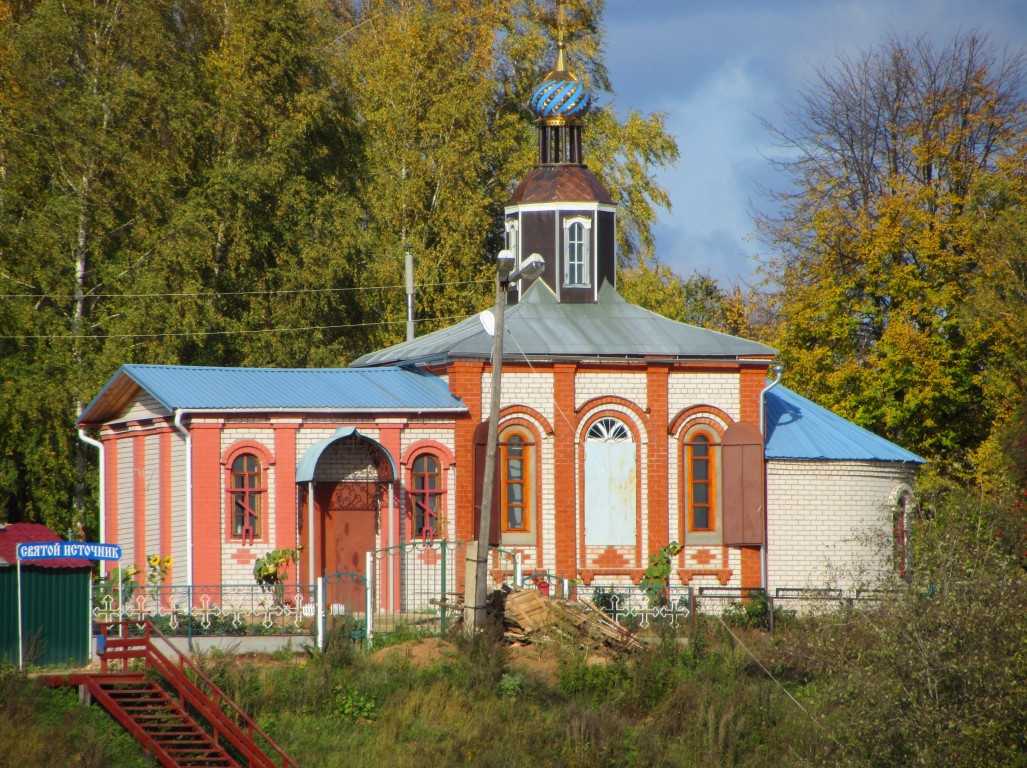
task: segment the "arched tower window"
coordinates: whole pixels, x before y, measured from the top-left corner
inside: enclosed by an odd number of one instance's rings
[[[590,257],[591,223],[590,219],[581,217],[565,220],[564,257],[564,284],[570,286],[586,286],[590,284],[590,271],[589,267]]]

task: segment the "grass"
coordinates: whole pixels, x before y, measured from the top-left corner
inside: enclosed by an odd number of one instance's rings
[[[31,766],[35,768],[65,768],[69,766],[134,768],[155,765],[133,738],[100,709],[81,706],[74,688],[47,689],[13,667],[0,665],[0,766]]]
[[[687,636],[655,635],[646,651],[604,658],[603,664],[571,643],[555,643],[549,652],[558,660],[557,672],[544,677],[518,664],[495,634],[451,638],[455,650],[432,663],[414,665],[405,653],[363,655],[336,637],[325,652],[272,656],[257,664],[251,658],[211,651],[197,658],[204,670],[304,768],[333,767],[366,768],[437,765],[496,767],[537,766],[656,768],[795,766],[833,764],[830,740],[745,651],[750,648],[812,713],[816,711],[817,672],[806,667],[797,653],[807,632],[801,622],[792,622],[773,637],[755,629],[733,626],[731,635],[718,621],[707,620]],[[0,682],[0,765],[152,765],[136,746],[100,709],[79,707],[73,691],[46,691],[9,669]]]

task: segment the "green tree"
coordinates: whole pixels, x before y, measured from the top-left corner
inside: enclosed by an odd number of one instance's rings
[[[768,264],[768,274],[779,289],[775,345],[781,349],[792,380],[804,392],[846,416],[930,458],[943,473],[964,478],[974,474],[975,451],[988,439],[998,404],[984,394],[992,358],[1009,340],[997,324],[983,325],[963,311],[996,273],[990,261],[995,251],[983,246],[983,234],[994,203],[977,190],[1003,172],[999,160],[1023,144],[1024,54],[1006,55],[976,32],[963,32],[940,47],[923,38],[908,40],[890,38],[878,48],[838,59],[833,68],[823,69],[777,137],[794,152],[782,165],[794,188],[779,198],[780,215],[760,219],[761,229],[777,254]]]

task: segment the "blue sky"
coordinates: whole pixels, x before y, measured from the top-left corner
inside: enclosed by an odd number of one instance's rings
[[[876,46],[889,32],[901,37],[924,34],[941,43],[957,32],[975,29],[989,34],[992,41],[1015,49],[1027,44],[1027,2],[1021,0],[671,0],[606,0],[604,19],[607,61],[613,86],[613,105],[622,116],[628,109],[666,113],[668,130],[677,137],[681,157],[676,166],[661,173],[660,182],[670,191],[673,211],[662,214],[656,231],[658,258],[682,275],[707,271],[725,284],[750,282],[763,245],[753,235],[752,208],[765,206],[760,186],[780,187],[784,180],[766,159],[776,152],[759,118],[781,125],[782,108],[795,103],[800,89],[813,78],[815,67],[832,61],[838,55]]]

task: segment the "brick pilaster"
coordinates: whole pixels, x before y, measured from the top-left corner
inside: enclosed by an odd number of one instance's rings
[[[193,580],[195,584],[204,585],[220,584],[222,572],[222,544],[225,534],[221,524],[221,510],[222,506],[220,448],[221,427],[217,424],[191,424],[189,428],[192,442],[192,457],[193,548],[191,554],[193,561]]]
[[[647,560],[648,554],[657,551],[669,542],[669,517],[668,494],[669,475],[668,456],[668,431],[669,413],[668,392],[669,366],[650,364],[647,368],[647,396],[649,415],[649,429],[647,449],[648,461],[648,502],[647,506],[648,528],[648,552],[643,552],[643,565]]]
[[[461,399],[468,409],[468,414],[456,420],[454,435],[454,450],[457,464],[456,471],[454,536],[457,540],[466,541],[473,539],[476,513],[474,502],[475,481],[474,474],[474,432],[482,417],[482,376],[485,364],[478,362],[454,362],[448,372],[450,392]]]
[[[575,382],[576,366],[572,364],[555,364],[554,369],[554,424],[554,464],[550,477],[542,480],[552,480],[555,518],[555,549],[553,571],[562,578],[576,578],[578,568],[577,557],[578,532],[576,523],[575,486],[577,471],[575,464],[574,424],[575,404]]]
[[[145,579],[148,540],[148,533],[146,529],[146,497],[147,493],[146,482],[147,475],[146,456],[146,436],[138,433],[133,439],[133,475],[132,479],[133,517],[133,549],[136,565],[140,568],[142,575],[136,578],[141,580]],[[153,531],[149,536],[156,540],[159,532]]]
[[[766,385],[767,366],[760,367],[743,367],[740,371],[739,381],[740,387],[740,420],[759,426],[760,393]]]
[[[275,547],[289,549],[299,547],[296,519],[296,501],[298,492],[295,480],[296,472],[296,435],[299,425],[295,423],[275,423],[274,427],[275,483],[274,513]],[[292,567],[289,577],[290,582],[295,582],[299,579],[298,567]]]
[[[159,555],[168,556],[172,551],[172,473],[171,444],[172,434],[168,428],[160,432],[158,445],[159,489]],[[173,561],[172,566],[167,575],[166,584],[173,584],[173,571],[181,566]],[[181,564],[183,571],[185,564]]]
[[[105,487],[104,512],[105,510],[104,530],[100,532],[101,542],[120,544],[118,525],[118,487],[119,483],[118,470],[118,449],[119,441],[114,437],[102,437],[104,444],[104,466],[100,469],[104,473]],[[118,564],[105,561],[101,561],[101,572],[106,575]]]

